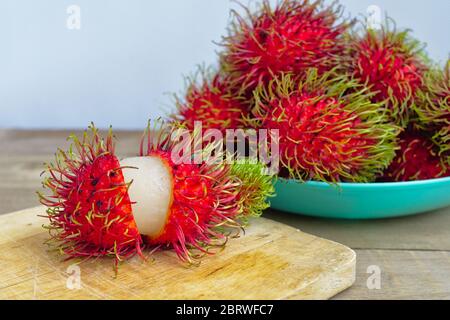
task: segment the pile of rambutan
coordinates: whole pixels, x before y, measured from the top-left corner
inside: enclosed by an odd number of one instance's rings
[[[406,181],[439,178],[450,175],[450,116],[449,97],[450,63],[443,70],[427,57],[424,45],[412,37],[411,30],[399,30],[392,19],[387,18],[381,27],[368,25],[368,21],[347,18],[342,7],[336,1],[327,6],[323,0],[279,0],[273,5],[267,0],[262,0],[256,7],[242,7],[244,14],[233,11],[227,35],[223,37],[215,74],[197,81],[191,81],[186,94],[177,100],[178,110],[173,118],[191,125],[196,121],[203,121],[205,127],[211,127],[224,131],[228,129],[247,128],[278,130],[272,141],[279,144],[280,176],[300,180],[315,180],[333,183],[346,182]]]

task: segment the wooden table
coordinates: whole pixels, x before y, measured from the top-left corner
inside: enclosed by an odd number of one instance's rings
[[[338,295],[335,299],[450,299],[450,208],[435,212],[404,218],[369,221],[347,221],[318,219],[292,215],[271,210],[264,216],[287,224],[309,233],[339,242],[352,248],[357,252],[357,279],[353,287]],[[66,138],[70,132],[66,131],[34,131],[0,130],[0,214],[6,213],[38,205],[35,191],[40,188],[40,173],[44,162],[51,160],[57,146],[63,147],[67,145]],[[117,143],[117,153],[123,156],[136,154],[140,132],[115,132],[119,139]],[[381,271],[381,289],[375,289],[373,285],[377,270]]]

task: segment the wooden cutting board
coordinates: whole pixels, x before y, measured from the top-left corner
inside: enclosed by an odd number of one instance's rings
[[[49,236],[42,226],[47,220],[36,216],[45,212],[43,206],[0,216],[0,299],[327,299],[352,285],[355,279],[355,253],[350,249],[340,244],[313,236],[279,223],[264,218],[253,220],[245,235],[237,239],[232,239],[224,250],[215,256],[206,257],[198,267],[194,266],[189,267],[179,262],[173,252],[165,251],[154,254],[154,260],[144,261],[137,257],[121,264],[116,278],[113,269],[113,260],[109,258],[93,260],[76,265],[73,261],[63,262],[61,255],[52,251],[42,242]]]

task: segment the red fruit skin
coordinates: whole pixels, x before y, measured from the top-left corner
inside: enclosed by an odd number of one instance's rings
[[[246,91],[247,97],[251,98],[253,90],[260,84],[266,85],[276,76],[287,72],[301,77],[306,69],[313,67],[317,68],[320,73],[330,70],[336,66],[336,56],[341,55],[344,50],[342,36],[350,24],[344,23],[339,23],[340,9],[333,6],[323,8],[323,1],[300,1],[286,0],[278,3],[275,9],[271,9],[268,1],[264,1],[258,12],[245,18],[237,16],[229,36],[224,38],[223,46],[227,49],[222,57],[222,62],[226,71],[233,75],[236,80]]]
[[[140,238],[137,228],[132,215],[131,205],[123,175],[120,169],[120,165],[118,159],[112,155],[103,155],[95,159],[93,163],[82,167],[76,172],[77,180],[70,190],[63,205],[67,221],[76,221],[81,224],[79,227],[66,225],[64,227],[68,237],[75,235],[79,232],[78,240],[88,243],[95,248],[101,248],[108,250],[118,244],[130,242],[134,242]],[[90,214],[91,210],[95,211]]]
[[[447,157],[447,161],[450,166],[450,59],[443,70],[439,68],[435,68],[426,73],[425,78],[425,87],[419,91],[414,108],[414,110],[417,116],[414,120],[413,125],[420,130],[425,131],[432,135],[432,139],[440,147],[440,155]]]
[[[429,137],[424,133],[408,131],[400,136],[400,150],[398,150],[397,155],[394,159],[381,180],[389,182],[390,181],[408,181],[434,179],[450,175],[450,169],[446,167],[442,159],[438,154],[438,150]]]
[[[196,121],[201,121],[203,130],[212,129],[217,129],[224,133],[226,129],[234,129],[243,128],[244,124],[244,119],[248,113],[247,109],[242,100],[237,94],[233,94],[229,86],[229,81],[217,74],[210,80],[205,76],[200,85],[194,82],[190,85],[184,101],[177,100],[178,112],[174,118],[179,121],[183,122],[187,128],[193,130]]]
[[[362,38],[355,36],[349,43],[350,52],[348,54],[350,61],[348,68],[349,73],[363,84],[369,87],[374,94],[373,99],[374,102],[385,102],[385,106],[390,114],[392,120],[404,127],[408,124],[411,108],[418,91],[423,85],[423,78],[427,68],[423,62],[419,57],[420,50],[417,43],[408,38],[408,32],[397,33],[393,31],[384,30],[380,31],[368,30]]]
[[[356,175],[361,166],[355,159],[368,157],[367,150],[375,144],[374,140],[361,134],[359,130],[362,126],[359,118],[348,111],[343,109],[341,104],[335,99],[331,98],[316,101],[318,94],[293,94],[289,98],[273,99],[267,107],[268,114],[262,121],[262,128],[278,129],[280,138],[279,146],[280,150],[280,159],[284,166],[292,171],[301,171],[307,174],[302,178],[308,180],[323,176],[329,181],[341,181],[343,171],[351,176]]]
[[[389,122],[379,104],[370,101],[371,96],[361,84],[345,75],[338,74],[335,70],[319,76],[317,69],[312,68],[307,71],[305,80],[295,80],[289,75],[274,79],[267,88],[260,86],[256,92],[254,113],[262,129],[279,130],[279,143],[281,166],[291,179],[333,182],[372,182],[386,169],[394,157],[396,145],[395,141],[399,131],[399,127]]]
[[[148,136],[147,141],[147,151],[143,147],[143,141],[141,147],[141,156],[156,156],[162,159],[167,165],[173,176],[173,196],[166,223],[160,234],[154,237],[144,237],[144,241],[152,247],[165,248],[173,248],[181,260],[190,263],[198,263],[200,258],[205,254],[214,254],[213,248],[224,246],[229,236],[233,234],[239,234],[241,227],[236,220],[242,210],[239,200],[240,183],[230,172],[230,167],[224,163],[212,164],[205,162],[198,164],[186,161],[180,163],[173,161],[172,155],[173,149],[177,143],[177,139],[167,141],[166,136],[160,136],[160,141]]]
[[[44,181],[44,186],[53,192],[50,196],[41,196],[41,203],[48,207],[47,211],[50,224],[47,228],[62,250],[69,258],[86,257],[92,257],[108,255],[115,256],[117,265],[119,260],[141,252],[142,240],[137,229],[132,212],[131,204],[128,194],[128,186],[125,182],[118,159],[114,154],[111,134],[105,145],[93,127],[93,134],[92,140],[85,139],[81,142],[74,138],[73,148],[79,152],[76,156],[72,154],[60,151],[54,164],[49,164],[47,170],[48,176]]]

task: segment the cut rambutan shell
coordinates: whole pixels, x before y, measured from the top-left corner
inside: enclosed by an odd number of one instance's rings
[[[184,99],[177,98],[177,112],[171,117],[174,119],[185,124],[188,129],[193,130],[196,122],[201,122],[203,129],[217,129],[224,133],[226,129],[238,129],[244,127],[244,120],[248,114],[248,107],[243,99],[237,95],[235,90],[231,86],[230,80],[219,73],[212,74],[207,70],[200,70],[199,75],[194,78],[188,80],[189,84]]]
[[[384,181],[408,181],[434,179],[450,175],[450,167],[445,165],[443,158],[438,155],[439,151],[427,133],[408,130],[404,133],[400,135],[400,148],[397,152],[397,154],[381,180]]]
[[[425,76],[425,85],[423,89],[418,92],[414,109],[417,115],[414,121],[415,126],[430,133],[434,142],[439,146],[440,154],[448,159],[450,165],[450,59],[444,69],[435,68],[427,72]]]
[[[271,196],[270,178],[263,179],[263,171],[256,171],[246,174],[224,162],[210,161],[206,158],[199,162],[193,161],[195,155],[191,148],[199,132],[184,130],[178,125],[162,125],[151,132],[149,128],[142,141],[139,156],[120,160],[115,156],[111,131],[105,141],[101,139],[96,129],[92,125],[90,137],[86,132],[82,141],[74,137],[72,146],[68,152],[59,151],[55,163],[48,165],[44,186],[52,192],[49,196],[40,195],[41,202],[48,207],[49,229],[53,239],[59,243],[61,249],[69,258],[111,255],[118,261],[137,253],[142,255],[142,247],[174,249],[181,260],[194,263],[205,254],[214,252],[213,248],[224,246],[229,236],[238,235],[243,227],[240,222],[251,216],[258,216],[266,206],[266,196]],[[180,148],[188,151],[179,158]],[[205,153],[211,155],[207,145]]]
[[[172,189],[173,189],[171,204],[164,227],[158,234],[145,237],[145,241],[150,245],[165,248],[173,248],[182,261],[195,262],[203,255],[207,253],[212,253],[211,248],[223,246],[230,235],[238,235],[241,229],[241,225],[237,220],[238,215],[242,212],[242,207],[238,200],[240,189],[240,181],[236,176],[232,175],[230,166],[223,162],[210,164],[206,160],[200,164],[191,163],[192,155],[187,155],[186,161],[174,161],[175,148],[179,148],[179,139],[184,131],[180,128],[180,137],[174,131],[169,135],[165,134],[153,137],[150,132],[141,148],[140,157],[155,157],[161,159],[170,169],[173,181]],[[183,142],[191,145],[195,139],[195,135],[201,132],[190,131],[190,139]]]
[[[321,72],[328,71],[336,66],[336,56],[341,55],[344,50],[343,36],[350,24],[346,22],[341,22],[341,8],[334,3],[330,6],[325,6],[322,1],[308,1],[282,0],[273,9],[268,1],[264,0],[256,12],[252,13],[249,8],[245,8],[247,16],[243,17],[236,13],[235,18],[229,30],[229,35],[224,37],[222,45],[226,48],[221,57],[224,71],[232,76],[248,97],[252,98],[252,91],[260,84],[266,85],[276,76],[288,72],[301,77],[307,68],[316,67]]]
[[[280,159],[285,175],[296,179],[305,180],[367,182],[373,181],[389,164],[395,153],[395,138],[399,130],[397,126],[387,123],[384,113],[380,111],[379,104],[372,103],[364,88],[343,76],[337,76],[333,71],[318,77],[317,69],[310,69],[305,80],[295,81],[288,75],[274,80],[267,89],[260,87],[255,96],[256,104],[254,113],[262,128],[279,130],[279,139]]]
[[[424,73],[427,69],[423,52],[420,43],[412,38],[409,31],[397,31],[387,23],[381,30],[376,30],[365,27],[362,32],[355,32],[348,37],[347,51],[344,57],[347,71],[355,78],[368,87],[374,94],[372,101],[382,103],[389,113],[390,119],[403,127],[407,126],[413,103],[418,91],[422,87]]]
[[[129,184],[125,182],[120,163],[114,152],[112,132],[110,131],[106,140],[101,139],[96,128],[92,125],[90,134],[86,131],[81,141],[75,136],[71,137],[73,143],[69,151],[59,150],[56,156],[55,162],[47,165],[46,176],[42,185],[51,192],[46,196],[40,194],[41,203],[48,207],[47,212],[50,223],[47,227],[53,240],[59,244],[59,249],[70,258],[84,257],[88,258],[107,255],[116,257],[116,262],[141,252],[143,243],[132,214],[132,207],[128,192]]]

